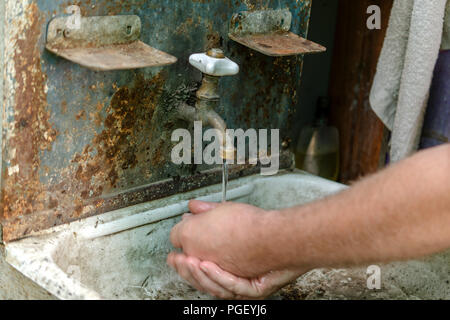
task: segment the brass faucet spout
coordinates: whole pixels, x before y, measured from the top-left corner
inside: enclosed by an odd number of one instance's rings
[[[234,142],[234,137],[230,135],[227,129],[225,122],[214,110],[210,109],[199,109],[191,106],[185,103],[181,103],[178,107],[177,112],[178,118],[182,119],[189,122],[200,121],[204,124],[209,126],[215,129],[219,132],[219,136],[221,148],[221,158],[225,160],[234,160],[235,153]]]

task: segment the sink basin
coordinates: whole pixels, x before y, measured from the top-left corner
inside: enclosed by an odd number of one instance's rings
[[[41,232],[32,237],[4,245],[4,263],[0,255],[0,272],[3,265],[10,264],[21,277],[17,282],[29,287],[26,298],[35,296],[62,299],[210,299],[211,297],[196,291],[182,281],[177,274],[166,266],[166,256],[172,249],[169,239],[170,230],[187,210],[187,201],[194,198],[218,202],[221,198],[221,186],[217,185],[119,210]],[[229,185],[228,200],[247,203],[267,209],[276,209],[306,203],[343,190],[345,186],[300,172],[285,172],[273,177],[251,176],[232,181]],[[275,298],[295,299],[314,298],[358,298],[358,291],[366,292],[361,298],[371,298],[365,290],[365,269],[345,270],[316,270],[301,278],[296,283],[281,291]],[[384,271],[394,278],[408,268],[417,272],[423,269],[427,272],[423,279],[431,279],[433,283],[445,276],[449,279],[449,256],[441,255],[433,262],[426,261],[382,267]],[[388,295],[423,298],[409,293],[407,286],[413,282],[403,279],[397,291],[393,289],[396,285],[395,281],[384,282],[389,288]],[[439,290],[433,287],[428,290],[435,297],[450,296],[440,285]],[[347,293],[342,291],[342,281],[352,282],[354,278],[354,284]],[[324,295],[316,295],[319,286]],[[0,275],[0,299],[2,280]],[[414,285],[421,286],[420,279]],[[41,291],[48,293],[47,297]]]

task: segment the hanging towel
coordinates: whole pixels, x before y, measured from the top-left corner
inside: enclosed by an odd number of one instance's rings
[[[430,95],[422,133],[420,147],[423,149],[432,147],[447,143],[450,141],[450,50],[444,50],[440,52],[436,65],[430,91]]]
[[[388,29],[379,61],[370,96],[370,103],[373,110],[384,123],[392,131],[391,144],[391,161],[396,162],[410,155],[417,150],[419,144],[433,73],[443,38],[444,20],[446,10],[447,0],[395,0],[392,9]],[[447,29],[445,35],[449,35]]]

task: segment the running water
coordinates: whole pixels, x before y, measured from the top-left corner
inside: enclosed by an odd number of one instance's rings
[[[227,199],[227,194],[228,176],[228,165],[226,159],[223,164],[223,172],[222,191],[222,203],[225,203]]]

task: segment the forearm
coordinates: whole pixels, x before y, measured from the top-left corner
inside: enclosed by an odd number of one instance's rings
[[[337,267],[415,258],[434,253],[450,248],[450,146],[448,145],[420,153],[356,184],[352,188],[332,197],[308,205],[281,211],[271,223],[273,232],[267,245],[268,249],[289,267],[301,269],[323,267]]]

